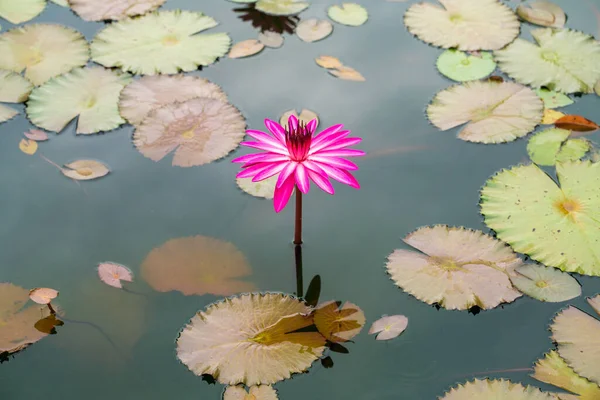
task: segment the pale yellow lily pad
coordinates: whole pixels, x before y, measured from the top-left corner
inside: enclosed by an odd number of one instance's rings
[[[531,386],[526,386],[503,379],[495,380],[484,379],[484,380],[475,379],[473,381],[460,384],[449,391],[442,397],[438,400],[534,400],[557,400],[553,394],[543,392],[539,389]]]
[[[267,385],[251,386],[248,391],[242,386],[228,386],[225,391],[223,395],[223,400],[278,400],[277,391],[271,386]]]
[[[167,1],[165,0],[69,0],[71,9],[85,21],[119,20],[130,17],[144,14],[155,10]]]
[[[361,82],[366,80],[362,74],[353,68],[346,66],[342,66],[335,69],[328,69],[328,72],[332,75],[336,77],[344,80],[357,81]]]
[[[19,114],[19,112],[10,107],[5,106],[1,104],[0,105],[0,123],[7,121],[13,118],[17,115]]]
[[[0,17],[5,19],[14,24],[19,24],[30,20],[42,13],[46,5],[46,0],[0,0]]]
[[[540,0],[527,4],[529,5],[518,5],[516,11],[517,15],[524,20],[533,24],[556,28],[563,28],[566,21],[566,16],[563,10],[555,4],[544,0]]]
[[[28,98],[33,86],[29,81],[18,74],[11,71],[4,70],[0,70],[0,102],[19,103],[26,101]]]
[[[259,53],[264,49],[265,45],[258,40],[254,39],[242,41],[233,45],[228,55],[229,58],[241,58],[251,56]]]
[[[281,115],[279,123],[283,126],[287,126],[289,117],[292,115],[296,117],[301,123],[308,124],[311,120],[316,119],[317,121],[317,128],[319,123],[318,115],[314,112],[310,110],[306,109],[301,110],[299,115],[296,110],[292,109],[285,112]]]
[[[320,66],[327,69],[344,67],[343,66],[343,65],[338,58],[332,56],[322,55],[315,59],[315,62]]]
[[[306,42],[313,42],[321,40],[329,36],[333,31],[333,25],[326,20],[321,20],[314,18],[303,20],[296,26],[295,31],[296,35],[302,40]]]
[[[236,182],[239,187],[245,192],[253,196],[268,199],[273,199],[278,175],[275,175],[271,177],[257,182],[252,182],[252,178],[236,178]]]
[[[19,148],[22,152],[26,154],[31,155],[35,154],[38,148],[38,143],[35,141],[27,139],[22,139],[19,143]]]
[[[559,119],[565,116],[565,114],[559,111],[551,109],[545,109],[543,115],[543,117],[541,123],[543,125],[552,125]]]
[[[67,177],[78,180],[93,180],[107,175],[110,171],[108,167],[99,161],[91,160],[78,160],[71,163],[65,164],[65,168],[60,171]]]

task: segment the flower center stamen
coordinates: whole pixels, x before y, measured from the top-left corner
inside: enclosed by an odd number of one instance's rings
[[[291,123],[289,123],[286,129],[285,140],[286,138],[286,145],[291,159],[298,162],[305,161],[308,157],[308,153],[310,149],[312,140],[312,133],[309,131],[304,123],[299,121],[295,130]]]

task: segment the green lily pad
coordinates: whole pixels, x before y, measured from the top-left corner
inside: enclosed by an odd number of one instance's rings
[[[299,13],[309,7],[310,4],[302,0],[258,0],[255,5],[256,10],[260,11],[266,14],[278,16],[285,16],[294,15]]]
[[[600,386],[593,383],[577,374],[555,350],[551,350],[543,359],[537,361],[534,367],[534,373],[533,378],[545,383],[550,384],[581,396],[581,397],[574,396],[575,399],[584,400],[600,399]],[[563,397],[559,397],[561,400]]]
[[[486,225],[497,233],[497,237],[510,245],[515,251],[526,254],[536,261],[565,271],[600,277],[600,164],[587,161],[556,163],[556,168],[560,187],[536,165],[517,166],[500,172],[487,181],[481,192],[481,209]]]
[[[567,106],[575,102],[568,96],[562,93],[543,88],[541,88],[536,90],[536,94],[543,100],[545,108],[552,109]]]
[[[14,24],[18,24],[29,21],[39,15],[44,9],[46,5],[46,0],[0,0],[0,17],[5,19]]]
[[[366,9],[359,4],[351,3],[344,3],[340,6],[336,5],[329,7],[328,12],[329,18],[336,22],[344,25],[353,26],[359,26],[364,24],[368,19],[368,13]]]
[[[568,274],[559,270],[541,265],[529,264],[518,267],[515,271],[516,275],[510,277],[513,284],[519,291],[535,299],[546,302],[562,302],[572,299],[581,295],[581,287],[577,281]]]
[[[520,83],[537,88],[544,86],[553,90],[566,93],[573,93],[577,92],[592,93],[595,84],[600,78],[600,43],[591,36],[577,31],[567,29],[557,30],[549,28],[536,29],[531,32],[538,45],[522,39],[517,39],[505,48],[494,53],[500,69],[508,75]]]
[[[558,162],[573,161],[581,159],[590,150],[591,146],[589,142],[585,139],[567,139],[572,131],[556,128],[551,128],[542,131],[534,135],[529,141],[527,148],[528,153],[532,161],[539,165],[548,166],[554,165]]]
[[[441,74],[455,81],[468,81],[481,79],[489,75],[495,70],[496,66],[493,56],[489,53],[480,53],[480,55],[472,55],[453,49],[444,51],[438,58],[436,65]]]

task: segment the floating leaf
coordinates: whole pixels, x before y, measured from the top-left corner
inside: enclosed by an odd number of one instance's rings
[[[168,241],[161,246],[152,250],[145,259],[141,267],[142,276],[151,287],[160,292],[176,290],[186,295],[199,295],[210,294],[226,296],[242,292],[249,292],[256,289],[254,284],[239,279],[251,275],[251,269],[244,255],[231,243],[204,236],[194,236],[174,239]]]
[[[536,89],[536,94],[543,100],[545,108],[548,109],[557,108],[567,106],[575,102],[565,94],[549,90],[544,88]]]
[[[314,112],[310,110],[306,109],[302,109],[299,116],[295,109],[284,112],[280,118],[280,123],[282,126],[286,126],[288,122],[288,118],[293,114],[301,123],[307,124],[314,119],[317,121],[317,128],[319,123],[318,115]]]
[[[394,338],[400,335],[407,328],[408,324],[408,318],[402,315],[394,315],[392,316],[384,316],[373,323],[369,331],[369,334],[373,334],[378,333],[375,340],[389,340]]]
[[[49,0],[56,4],[63,7],[69,7],[67,0]]]
[[[219,86],[205,79],[194,76],[179,75],[173,76],[157,75],[155,76],[146,76],[127,85],[122,91],[120,95],[119,108],[121,116],[133,125],[138,126],[150,112],[168,104],[185,101],[201,97],[212,98],[227,102],[227,96]]]
[[[167,0],[69,0],[72,10],[84,20],[90,21],[120,20],[128,17],[140,15],[153,11],[160,7]]]
[[[551,394],[542,392],[537,388],[530,386],[526,386],[503,379],[497,380],[491,380],[487,379],[483,380],[475,379],[473,381],[458,385],[446,393],[440,400],[469,400],[482,399],[490,400],[494,399],[503,400],[556,400],[555,396]]]
[[[579,132],[588,132],[596,130],[600,128],[600,126],[594,122],[583,117],[576,115],[565,115],[557,120],[554,124],[557,128],[565,129],[574,131]]]
[[[51,313],[47,307],[41,308],[37,306],[24,307],[29,299],[29,291],[23,288],[14,285],[10,283],[0,283],[0,354],[5,353],[11,354],[17,352],[47,336],[47,334],[41,332],[34,327],[35,323],[42,318],[46,317]]]
[[[496,232],[498,238],[511,245],[515,251],[529,255],[533,259],[545,265],[558,268],[564,271],[587,275],[600,276],[600,248],[596,244],[600,238],[600,164],[587,161],[556,163],[556,169],[560,187],[536,165],[517,166],[500,172],[487,181],[481,192],[481,212],[488,227]]]
[[[47,133],[41,130],[35,129],[30,129],[29,131],[25,132],[24,131],[24,136],[29,139],[35,141],[45,141],[49,139]]]
[[[190,167],[206,164],[226,156],[237,147],[244,137],[246,124],[244,118],[236,108],[229,104],[219,100],[207,98],[198,98],[181,103],[168,104],[151,112],[144,120],[134,133],[133,142],[136,148],[146,157],[158,162],[174,150],[172,165],[182,167]]]
[[[586,299],[588,302],[600,317],[600,294],[599,294],[595,296],[595,297]]]
[[[71,72],[52,79],[41,86],[34,89],[30,95],[26,110],[29,118],[36,125],[47,130],[58,132],[62,131],[71,120],[78,117],[76,134],[90,134],[115,129],[126,121],[120,116],[118,108],[119,95],[121,91],[131,80],[130,75],[97,67],[77,68]]]
[[[302,0],[258,0],[255,4],[255,8],[259,11],[266,14],[280,16],[285,16],[297,14],[309,7],[309,3]]]
[[[324,352],[325,339],[318,332],[304,332],[290,333],[312,325],[312,318],[308,316],[312,309],[299,300],[289,295],[268,293],[266,294],[246,294],[214,303],[196,314],[181,332],[177,342],[177,357],[197,375],[209,374],[222,384],[234,385],[240,383],[250,386],[261,384],[271,384],[291,377],[291,374],[306,371]]]
[[[59,292],[54,289],[48,288],[36,288],[29,291],[29,298],[36,303],[44,305],[48,304],[59,295]]]
[[[557,351],[552,350],[542,359],[537,361],[534,367],[534,375],[531,376],[540,381],[563,389],[581,396],[576,398],[582,400],[594,400],[600,398],[600,387],[575,373],[559,355]]]
[[[496,64],[491,53],[481,53],[478,55],[471,55],[454,49],[450,49],[443,52],[437,59],[436,66],[441,74],[455,81],[468,81],[481,79],[491,74],[496,69]]]
[[[13,72],[4,70],[0,70],[0,102],[19,103],[26,101],[28,98],[33,86],[30,82],[21,76]]]
[[[394,282],[405,291],[428,304],[438,304],[447,309],[465,310],[477,306],[483,309],[490,309],[506,302],[511,302],[522,295],[512,285],[508,275],[514,275],[513,269],[522,264],[520,259],[503,243],[479,231],[438,225],[420,228],[407,236],[403,241],[423,253],[410,250],[398,249],[388,256],[387,270]]]
[[[215,62],[217,58],[225,56],[232,41],[226,33],[195,34],[217,26],[217,22],[212,18],[198,12],[176,10],[155,12],[133,19],[126,19],[109,25],[97,34],[91,44],[92,60],[107,67],[119,67],[124,70],[137,74],[149,75],[162,74],[174,74],[180,71],[192,71]]]
[[[572,306],[570,306],[559,313],[554,319],[550,327],[553,341],[557,344],[558,353],[576,373],[589,380],[600,385],[600,363],[597,362],[600,358],[600,321],[584,312]]]
[[[223,400],[278,400],[277,391],[268,385],[262,385],[258,386],[252,386],[247,392],[243,386],[228,386],[225,391],[223,395]]]
[[[558,162],[581,160],[590,149],[590,145],[588,141],[584,139],[571,139],[567,140],[571,133],[569,130],[554,128],[549,128],[533,135],[529,141],[527,147],[527,151],[532,161],[539,165],[549,166],[554,165]]]
[[[321,40],[327,37],[332,33],[333,29],[333,25],[326,20],[321,20],[314,18],[301,21],[296,27],[295,32],[298,37],[305,42],[313,42]]]
[[[355,81],[365,81],[366,79],[356,70],[350,67],[346,66],[342,66],[335,69],[329,69],[328,72],[333,75],[341,79]]]
[[[7,121],[19,114],[19,112],[9,107],[0,104],[0,123]]]
[[[75,180],[93,180],[107,175],[110,171],[106,165],[98,161],[92,160],[78,160],[69,164],[65,164],[66,168],[61,170],[64,175]]]
[[[273,199],[274,195],[275,188],[278,177],[278,174],[271,177],[257,182],[252,182],[252,178],[237,178],[236,181],[237,185],[245,192],[255,197],[259,197],[269,199]]]
[[[516,274],[510,278],[516,288],[523,293],[535,299],[546,302],[562,302],[572,299],[581,295],[581,287],[577,281],[568,274],[560,271],[554,268],[550,268],[542,265],[528,264],[519,267],[515,270]]]
[[[340,307],[341,302],[329,301],[317,306],[314,315],[314,323],[319,332],[328,340],[332,342],[345,342],[350,340],[360,332],[366,321],[363,311],[357,306],[349,302]]]
[[[316,63],[320,66],[324,68],[330,69],[335,68],[339,68],[343,67],[343,64],[337,58],[330,56],[324,56],[322,55],[315,59]]]
[[[128,268],[120,264],[115,263],[111,262],[105,262],[99,264],[97,269],[100,280],[110,286],[117,288],[122,288],[122,281],[131,282],[133,281],[133,272]]]
[[[282,35],[276,32],[268,31],[264,31],[266,32],[262,32],[258,35],[258,39],[264,46],[272,48],[278,48],[282,46],[284,42],[284,39]]]
[[[18,24],[29,21],[39,15],[44,9],[46,5],[46,0],[0,0],[0,17],[5,19],[14,24]]]
[[[35,85],[41,85],[51,78],[70,71],[74,68],[85,65],[89,57],[89,51],[87,42],[81,34],[73,29],[58,25],[44,24],[30,24],[15,28],[0,35],[0,68],[20,73],[25,69],[25,77]]]
[[[511,82],[496,83],[498,82],[471,81],[460,85],[456,85],[442,91],[437,94],[427,109],[427,114],[431,122],[441,130],[447,130],[468,123],[460,132],[458,136],[462,140],[489,144],[507,142],[523,136],[534,130],[535,126],[541,121],[543,114],[543,102],[530,88]]]
[[[259,53],[264,49],[265,45],[259,41],[255,39],[245,40],[246,41],[239,42],[233,45],[228,55],[229,58],[241,58],[251,56]]]
[[[452,1],[439,0],[443,7],[425,2],[413,4],[406,12],[404,16],[404,22],[409,31],[420,39],[432,45],[444,48],[456,48],[461,51],[482,50],[496,50],[502,48],[516,38],[519,33],[520,24],[517,17],[510,8],[496,0],[456,0]]]
[[[567,29],[556,30],[548,28],[534,29],[531,33],[538,45],[522,39],[517,39],[505,48],[494,53],[500,69],[518,82],[535,88],[544,87],[557,91],[567,93],[573,93],[577,92],[592,93],[594,85],[600,78],[600,42],[595,41],[593,37],[580,32]]]
[[[328,8],[328,15],[332,20],[336,22],[344,25],[355,26],[359,26],[364,24],[368,19],[368,13],[366,9],[360,5],[355,3],[343,3],[341,6],[335,5]]]
[[[544,112],[541,124],[544,125],[552,125],[559,119],[566,115],[565,114],[561,112],[555,110],[549,109],[545,109]]]
[[[547,1],[539,0],[541,1],[535,1],[529,4],[529,7],[522,4],[517,7],[516,12],[519,17],[524,20],[533,24],[550,27],[559,28],[563,28],[566,21],[566,16],[563,10],[559,6]]]
[[[22,139],[19,143],[19,148],[22,152],[26,154],[31,155],[35,154],[38,148],[38,145],[36,141],[26,139]]]

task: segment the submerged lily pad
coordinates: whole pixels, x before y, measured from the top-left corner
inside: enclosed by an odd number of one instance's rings
[[[345,342],[350,340],[360,332],[366,321],[364,313],[359,307],[354,304],[347,302],[341,305],[341,302],[331,301],[318,305],[314,313],[314,324],[319,332],[328,340],[332,342]]]
[[[511,302],[522,295],[512,285],[509,276],[514,274],[513,269],[521,265],[521,261],[511,249],[503,243],[479,231],[436,225],[438,226],[420,228],[407,236],[403,241],[421,252],[398,249],[388,256],[386,268],[392,279],[398,286],[418,299],[429,304],[438,304],[447,309],[465,310],[477,306],[483,309],[490,309],[506,302]]]
[[[542,359],[537,361],[534,367],[534,375],[531,376],[540,381],[563,389],[578,395],[577,399],[584,400],[591,400],[600,399],[600,386],[578,375],[559,355],[557,351],[552,350]]]
[[[89,57],[89,50],[87,42],[81,34],[73,29],[58,25],[46,24],[30,24],[15,28],[0,35],[0,68],[20,73],[25,69],[25,77],[35,85],[41,85],[51,78],[70,71],[74,68],[85,65]]]
[[[494,55],[501,70],[518,82],[537,88],[544,86],[552,90],[567,93],[581,92],[592,93],[595,84],[600,78],[600,44],[592,36],[576,31],[567,29],[555,30],[548,28],[534,29],[531,33],[538,45],[522,39],[517,39],[504,49],[496,51]]]
[[[483,143],[499,143],[512,141],[529,133],[540,123],[543,115],[543,102],[530,88],[511,82],[498,83],[491,81],[471,81],[460,85],[456,85],[442,91],[437,94],[427,109],[427,114],[431,122],[441,130],[447,130],[467,123],[458,136],[461,140]]]
[[[85,21],[119,20],[133,16],[141,15],[155,10],[167,1],[165,0],[69,0],[71,9]]]
[[[527,6],[522,4],[517,7],[516,11],[518,16],[524,20],[533,24],[557,28],[563,28],[566,21],[566,16],[563,10],[559,6],[547,1],[539,0],[531,3]]]
[[[432,45],[444,48],[456,48],[462,51],[485,50],[497,50],[511,42],[518,36],[520,25],[517,17],[511,9],[497,0],[438,0],[442,6],[426,2],[413,4],[406,12],[404,16],[404,22],[409,31],[420,39]]]
[[[108,167],[99,161],[91,160],[78,160],[65,165],[65,167],[60,171],[67,177],[77,180],[93,180],[107,175],[110,171]]]
[[[118,108],[119,95],[121,91],[131,80],[130,76],[117,71],[108,70],[101,67],[86,67],[76,69],[71,72],[52,79],[31,92],[26,111],[29,118],[36,125],[47,130],[58,132],[62,131],[71,120],[78,118],[76,134],[90,134],[115,129],[126,121],[120,116]]]
[[[248,391],[242,386],[228,386],[224,392],[223,396],[223,400],[278,400],[277,391],[272,387],[268,385],[251,386]]]
[[[141,273],[143,277],[150,286],[159,292],[178,291],[186,295],[202,295],[206,294],[223,295],[230,295],[242,292],[249,292],[256,289],[253,283],[240,279],[251,275],[252,271],[244,255],[231,243],[204,236],[193,236],[173,239],[152,250],[143,262],[141,268]]]
[[[168,104],[151,112],[143,121],[134,133],[133,142],[136,148],[146,157],[158,162],[174,150],[172,165],[182,167],[191,167],[209,163],[225,156],[237,147],[245,135],[246,120],[237,109],[228,103],[216,99],[206,98],[199,98],[180,103]]]
[[[329,36],[333,31],[333,25],[326,20],[321,20],[314,18],[301,21],[296,27],[295,30],[296,35],[302,40],[306,42],[313,42],[321,40]]]
[[[568,129],[550,128],[537,133],[531,137],[527,146],[527,151],[532,161],[539,165],[549,166],[554,165],[559,162],[580,160],[590,150],[591,146],[587,140],[583,139],[568,139],[571,133]]]
[[[496,232],[498,238],[511,245],[515,251],[529,255],[533,259],[545,265],[558,268],[564,271],[595,276],[600,276],[600,230],[600,164],[587,161],[556,163],[556,169],[560,187],[536,165],[517,166],[500,172],[487,181],[481,192],[481,212],[488,227]]]
[[[558,353],[576,373],[589,380],[597,384],[600,384],[600,345],[600,321],[588,314],[572,306],[558,313],[550,327],[553,341],[557,343]]]
[[[325,339],[317,332],[304,332],[290,333],[314,324],[310,314],[312,309],[296,298],[283,294],[259,294],[254,293],[226,299],[212,304],[204,311],[198,312],[184,328],[177,340],[177,356],[195,375],[210,374],[220,383],[232,385],[243,383],[248,386],[263,384],[271,384],[291,377],[291,374],[305,371],[321,356],[325,348]]]
[[[225,33],[196,34],[217,26],[217,21],[199,12],[174,10],[154,12],[135,19],[126,19],[109,25],[97,34],[91,44],[92,60],[107,67],[117,67],[136,74],[152,75],[159,74],[174,74],[180,71],[192,71],[215,62],[217,58],[224,56],[230,47],[231,38]]]
[[[556,400],[555,396],[551,394],[542,392],[540,389],[530,386],[526,386],[503,379],[495,380],[484,379],[484,380],[475,379],[473,381],[458,385],[445,394],[440,400],[469,400],[482,399],[490,400],[494,399],[503,400]]]
[[[0,70],[0,102],[19,103],[26,101],[28,98],[33,86],[29,81],[16,73],[5,70]]]
[[[284,37],[280,34],[276,32],[267,31],[261,32],[258,36],[258,40],[265,46],[271,48],[277,48],[281,47],[284,43]]]
[[[179,102],[184,102],[192,99],[201,97],[217,99],[227,103],[227,96],[219,86],[205,79],[194,76],[178,75],[172,76],[158,75],[156,76],[146,76],[127,85],[122,91],[120,95],[119,107],[121,116],[125,118],[130,124],[138,126],[150,112],[168,104]]]
[[[455,81],[468,81],[481,79],[491,74],[496,69],[496,64],[491,53],[483,52],[477,55],[471,55],[454,49],[450,49],[443,52],[437,59],[436,66],[441,74]]]
[[[518,267],[515,271],[517,273],[510,279],[516,288],[523,293],[537,300],[548,302],[562,302],[572,299],[581,295],[581,287],[577,281],[568,274],[559,270],[541,265],[529,264]]]
[[[543,100],[545,108],[550,109],[562,107],[567,106],[575,102],[565,94],[549,90],[550,89],[541,88],[536,90],[536,94]]]
[[[0,17],[5,19],[14,24],[18,24],[29,21],[39,15],[44,9],[46,5],[46,0],[0,0]]]
[[[360,5],[355,3],[344,3],[340,6],[338,5],[334,5],[328,8],[328,16],[334,21],[341,24],[351,26],[359,26],[364,24],[368,19],[368,13],[366,9]]]

